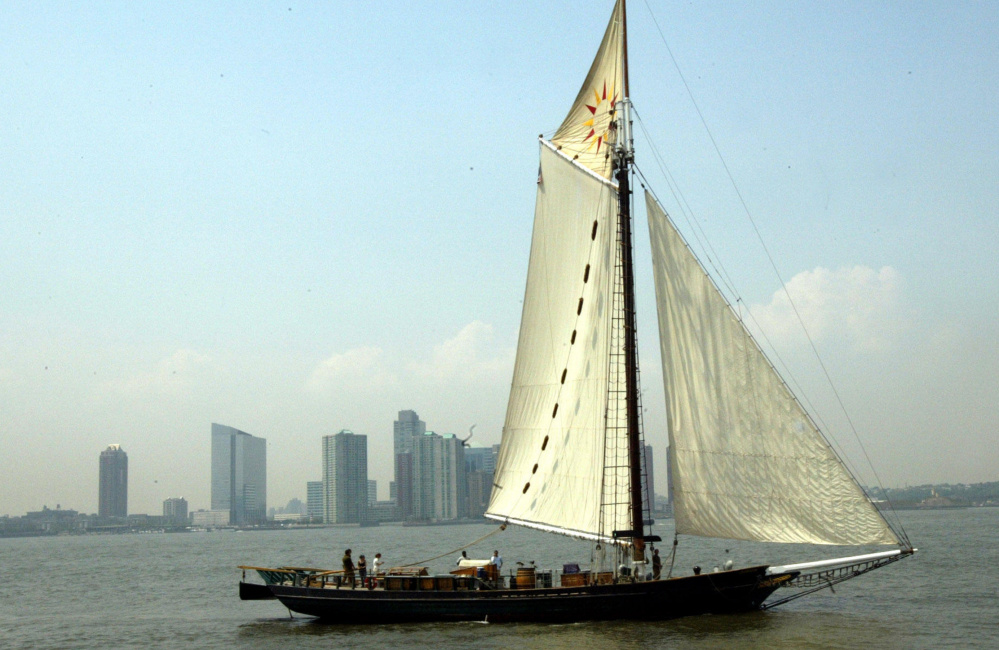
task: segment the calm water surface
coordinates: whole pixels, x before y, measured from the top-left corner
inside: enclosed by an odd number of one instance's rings
[[[278,601],[238,601],[239,564],[336,567],[345,546],[371,557],[380,550],[391,565],[416,561],[475,540],[496,529],[489,524],[436,527],[323,528],[311,530],[0,539],[0,647],[7,648],[231,648],[437,647],[442,648],[741,648],[999,648],[999,508],[901,512],[903,524],[920,552],[913,558],[771,611],[731,616],[700,616],[659,623],[592,623],[561,625],[477,623],[367,626],[331,626],[300,617],[291,618]],[[829,548],[750,544],[683,538],[673,573],[687,575],[695,564],[708,569],[730,557],[738,567],[763,562],[804,561],[832,556]],[[590,544],[511,527],[473,547],[468,555],[483,558],[500,548],[509,569],[520,559],[551,567],[566,561],[590,562]],[[428,563],[434,572],[450,570],[453,556]],[[671,520],[655,532],[671,540]]]

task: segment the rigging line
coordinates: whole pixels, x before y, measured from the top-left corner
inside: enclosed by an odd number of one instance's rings
[[[794,389],[792,393],[800,395],[805,404],[809,413],[817,422],[819,430],[826,433],[826,437],[836,451],[839,458],[853,475],[860,475],[851,458],[845,453],[845,449],[839,440],[832,432],[831,428],[824,419],[806,392],[789,365],[782,357],[777,347],[768,335],[767,331],[755,317],[751,309],[744,311],[754,325],[756,331],[767,344],[769,351],[768,356],[777,361],[782,370],[782,378],[789,380]],[[636,164],[636,171],[644,182],[643,187],[649,191],[661,207],[662,203],[648,179]],[[725,284],[735,298],[731,303],[742,305],[746,303],[732,281]],[[727,274],[719,257],[718,263],[721,267],[721,271],[712,261],[711,266],[720,274]],[[703,244],[698,237],[698,244],[714,251],[709,242]],[[650,140],[650,148],[656,149]],[[742,318],[742,311],[737,314]]]
[[[765,330],[755,318],[750,310],[747,309],[746,312],[763,338],[767,343],[773,356],[778,360],[783,370],[784,375],[790,378],[797,392],[803,395],[806,403],[812,411],[816,410],[805,393],[788,365],[780,355],[776,347],[769,338]],[[639,175],[643,181],[643,188],[647,189],[661,207],[662,203],[647,177],[636,164],[636,168]],[[733,282],[729,281],[724,283],[734,298],[728,302],[731,304],[746,304]],[[715,265],[713,260],[707,255],[711,267],[717,271],[724,282],[724,277],[728,275],[719,259],[718,263],[721,267]],[[715,252],[708,241],[702,243],[700,237],[697,237],[698,243],[706,249]],[[823,428],[827,425],[819,418]],[[697,227],[692,224],[692,227],[695,231],[695,238]],[[691,222],[689,216],[685,213],[689,224]],[[680,212],[684,212],[682,204]],[[741,311],[738,315],[741,321]],[[700,262],[701,258],[695,255]],[[716,253],[714,257],[718,257]]]
[[[730,304],[744,304],[745,302],[728,272],[703,229],[697,221],[693,219],[693,210],[680,189],[678,184],[669,171],[644,124],[639,116],[639,123],[667,183],[698,243],[705,252],[705,258],[732,296]],[[797,394],[801,394],[810,411],[815,413],[823,431],[831,431],[813,404],[787,363],[781,356],[777,348],[769,338],[765,330],[748,308],[746,312],[769,347],[770,352],[778,361],[785,376],[789,377]],[[658,203],[663,205],[647,177],[635,163],[636,170],[644,182],[643,187],[649,191]],[[830,432],[830,436],[842,460],[849,462],[841,444]]]
[[[612,312],[608,340],[610,346],[604,418],[604,441],[601,460],[602,467],[598,517],[600,531],[606,530],[608,515],[615,524],[620,521],[620,505],[630,505],[630,500],[622,503],[619,469],[621,450],[621,414],[623,410],[627,420],[627,403],[622,407],[620,395],[622,380],[626,385],[627,379],[621,376],[627,372],[623,369],[620,349],[624,347],[624,292],[622,223],[620,217],[620,192],[618,198],[618,216],[615,229],[615,256],[613,266]],[[613,465],[608,462],[608,456],[614,459]],[[627,423],[623,428],[627,436]],[[609,492],[611,501],[607,501]]]
[[[731,303],[745,304],[741,295],[710,242],[700,223],[693,219],[693,211],[668,168],[640,117],[638,116],[639,123],[649,146],[664,177],[698,243],[706,253],[704,257],[733,297]],[[810,410],[818,415],[818,411],[812,403],[788,365],[780,355],[777,349],[751,311],[747,310],[748,314],[768,345],[771,352],[779,362],[785,375],[790,378],[798,394],[802,395]],[[658,203],[663,204],[648,179],[636,164],[636,171],[644,182],[643,187],[649,191]],[[848,458],[838,440],[830,433],[832,441],[837,448],[840,456],[844,459]],[[824,430],[830,430],[824,420],[820,416],[816,417]]]
[[[640,116],[638,116],[639,123],[649,146],[664,177],[698,243],[706,253],[705,258],[733,297],[732,303],[744,303],[739,291],[703,229],[697,221],[693,219],[693,210],[680,189],[679,184],[670,172]],[[771,352],[779,362],[785,375],[790,378],[798,394],[802,395],[810,410],[818,415],[817,410],[786,362],[780,355],[777,349],[751,311],[746,310],[752,321],[767,343]],[[645,182],[643,186],[650,192],[658,203],[662,203],[647,178],[636,163],[636,171]],[[847,457],[838,440],[830,433],[832,440],[843,460]],[[823,430],[830,431],[829,427],[822,418],[817,416]],[[638,110],[633,109],[636,115]]]
[[[870,500],[870,496],[865,488],[862,486],[857,478],[858,474],[853,467],[851,463],[841,449],[837,453],[838,442],[834,437],[823,435],[821,437],[824,442],[849,475],[854,483],[863,494]],[[771,370],[789,393],[800,404],[802,398],[798,398],[788,381],[778,372],[773,362],[766,353],[764,353],[762,347],[753,334],[743,324],[743,330],[756,347],[771,368]],[[896,512],[890,502],[889,503],[899,528],[897,531],[887,519],[884,514],[879,511],[876,512],[886,524],[894,533],[898,537],[900,541],[904,540],[906,545],[911,547],[907,537]],[[667,213],[663,209],[663,212],[674,231],[680,237],[689,253],[701,264],[703,271],[703,264],[686,239],[679,231]],[[714,277],[709,274],[705,275],[710,282],[714,289],[723,300],[725,300],[729,308],[735,317],[739,316],[731,302],[728,302],[724,295],[721,291]],[[802,410],[805,417],[808,418],[812,426],[818,431],[822,431],[817,420],[822,421],[801,406]],[[876,475],[876,470],[874,470],[873,465],[868,457],[868,464]],[[649,191],[658,202],[658,199],[653,190],[649,189]],[[647,178],[638,170],[643,180],[647,181]],[[761,333],[765,336],[767,335],[762,330],[757,322],[757,328],[761,329]],[[767,339],[768,344],[773,348],[773,344]],[[741,297],[738,304],[742,304]],[[882,493],[884,491],[882,486]],[[854,432],[856,436],[855,428]]]
[[[820,430],[828,433],[828,438],[836,450],[841,460],[853,474],[859,474],[836,436],[832,434],[831,429],[822,417],[820,412],[812,402],[788,364],[780,354],[778,349],[765,330],[750,309],[746,309],[746,313],[758,332],[766,343],[770,351],[768,356],[772,355],[778,362],[783,371],[781,376],[789,378],[794,389],[794,393],[801,396],[808,409],[814,416],[820,426]],[[661,207],[662,203],[656,193],[648,179],[636,164],[636,171],[644,182],[643,187],[649,191]],[[735,286],[734,282],[730,281],[726,285],[734,297],[734,303],[742,305],[746,303]],[[718,263],[721,267],[721,271],[712,263],[712,267],[720,274],[727,274],[719,257]],[[698,237],[698,243],[714,252],[709,242],[701,243]],[[649,144],[651,149],[658,155],[654,145],[650,139]],[[741,311],[737,313],[741,320],[742,316]],[[646,130],[646,137],[649,137]],[[683,205],[680,210],[683,211]],[[690,223],[690,217],[687,222]]]
[[[738,298],[739,294],[735,283],[722,262],[700,222],[695,218],[694,211],[680,188],[680,184],[673,175],[665,161],[653,142],[650,133],[639,117],[639,123],[643,133],[670,190],[677,202],[677,206],[691,230],[694,238],[703,254],[703,258],[706,262],[705,268],[709,267],[714,271],[715,275],[733,297]],[[649,190],[658,203],[662,206],[662,202],[652,188],[647,178],[642,172],[642,177],[648,185]]]
[[[678,544],[678,536],[675,531],[672,547],[671,553],[670,566],[667,575],[667,579],[672,578],[672,573],[674,566]]]
[[[670,171],[665,159],[655,145],[647,128],[634,106],[632,110],[636,118],[664,178],[695,238],[698,244],[705,253],[705,259],[732,295],[738,296],[738,292],[735,288],[735,283],[722,264],[720,258],[717,254],[700,224],[694,217],[694,212],[682,191],[679,184]],[[647,180],[644,174],[639,171],[642,178]],[[661,203],[653,190],[656,201]],[[633,163],[636,168],[638,163]]]
[[[743,209],[766,255],[772,269],[780,283],[786,298],[791,306],[814,355],[859,446],[881,490],[885,493],[884,487],[879,475],[872,462],[841,396],[834,383],[826,365],[822,359],[798,309],[792,298],[746,202],[728,166],[699,106],[694,98],[692,91],[676,60],[660,26],[646,0],[645,4],[655,26],[702,124],[729,179]],[[899,519],[898,524],[907,544],[908,539]],[[861,485],[862,490],[867,494],[867,490]]]
[[[400,565],[403,567],[408,567],[420,565],[442,558],[455,553],[469,548],[506,529],[506,524],[501,524],[498,528],[470,543],[434,557],[407,564]]]

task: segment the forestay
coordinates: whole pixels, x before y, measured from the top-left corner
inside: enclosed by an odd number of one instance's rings
[[[676,531],[681,534],[761,541],[850,545],[896,544],[900,542],[774,370],[651,195],[646,194],[653,257],[663,369],[666,388]]]
[[[627,471],[605,483],[605,449],[626,447],[622,440],[608,446],[606,435],[626,435],[618,428],[607,434],[608,378],[611,371],[610,347],[617,247],[616,227],[617,197],[616,186],[543,143],[529,269],[513,380],[487,517],[582,537],[609,539],[614,530],[629,529],[628,508],[613,508],[601,514],[601,503],[627,503]]]

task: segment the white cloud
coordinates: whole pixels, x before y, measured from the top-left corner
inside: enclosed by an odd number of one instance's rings
[[[405,394],[442,390],[454,392],[456,386],[467,386],[505,377],[506,382],[512,367],[513,349],[497,350],[494,345],[493,326],[479,321],[473,321],[464,327],[453,337],[434,346],[429,356],[421,355],[419,351],[406,351],[389,355],[378,347],[363,347],[336,354],[321,362],[312,372],[306,383],[306,389],[317,392],[332,392],[348,389],[355,394],[389,390]]]
[[[318,392],[328,392],[349,388],[353,391],[383,387],[395,384],[396,380],[381,349],[376,347],[362,347],[346,351],[341,354],[336,354],[323,361],[315,368],[306,382],[306,389]]]
[[[131,397],[138,396],[172,394],[186,391],[203,379],[206,372],[210,370],[211,359],[208,355],[189,349],[179,349],[169,356],[159,361],[153,370],[132,375],[124,378],[112,380],[110,384],[112,391]]]
[[[751,315],[771,340],[804,343],[805,337],[795,312],[795,307],[812,340],[846,344],[855,349],[869,351],[883,351],[893,348],[899,334],[909,328],[909,315],[905,307],[900,274],[892,267],[886,266],[877,271],[869,267],[859,265],[832,270],[821,267],[795,275],[786,285],[787,294],[783,289],[775,292],[769,304],[751,306]]]
[[[492,325],[473,320],[453,336],[430,348],[385,351],[372,347],[359,348],[332,356],[315,367],[305,386],[329,413],[335,414],[336,422],[360,432],[377,431],[383,418],[394,409],[411,408],[417,410],[433,429],[439,432],[464,431],[472,423],[502,422],[513,367],[514,349],[496,345]],[[479,433],[489,436],[491,432],[480,429]]]
[[[468,381],[494,378],[498,372],[506,372],[511,367],[512,350],[497,350],[493,347],[494,335],[493,326],[479,321],[473,321],[467,325],[454,337],[434,347],[433,353],[429,361],[411,360],[410,371],[427,381],[450,382],[455,380]]]

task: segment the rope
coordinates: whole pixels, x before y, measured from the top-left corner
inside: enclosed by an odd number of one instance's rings
[[[408,567],[422,565],[461,551],[473,546],[481,542],[495,534],[500,532],[506,529],[506,524],[501,524],[499,528],[465,545],[434,557],[407,564],[401,565],[403,567]]]
[[[676,558],[676,553],[678,545],[678,537],[675,533],[671,553],[670,565],[667,576],[667,579],[671,578],[675,560]]]
[[[724,170],[775,276],[781,285],[784,295],[794,314],[841,412],[845,418],[849,428],[863,455],[872,474],[891,509],[898,529],[879,511],[878,513],[892,531],[906,547],[911,548],[911,543],[894,506],[887,498],[887,492],[882,481],[869,456],[851,416],[821,355],[807,327],[795,301],[794,301],[745,199],[697,102],[683,73],[647,0],[645,5],[685,89],[690,100]],[[870,498],[866,491],[845,461],[845,454],[841,455],[833,449],[833,453],[837,456],[862,492]],[[832,450],[833,444],[828,440],[833,435],[831,430],[827,430],[828,436],[824,435]]]

